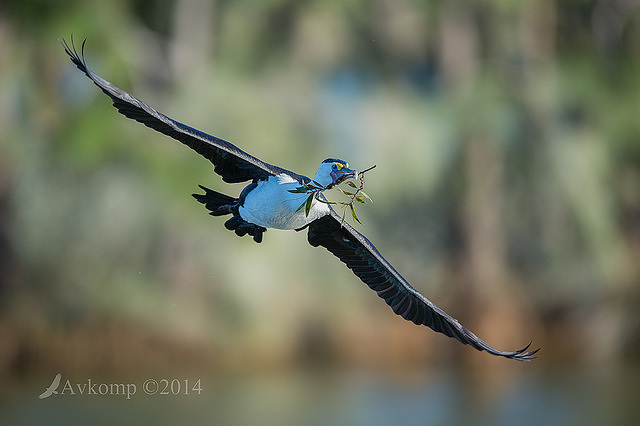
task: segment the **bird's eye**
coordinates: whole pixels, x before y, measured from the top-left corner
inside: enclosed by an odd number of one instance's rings
[[[342,164],[338,163],[334,163],[333,165],[333,169],[336,170],[340,170],[343,166]]]

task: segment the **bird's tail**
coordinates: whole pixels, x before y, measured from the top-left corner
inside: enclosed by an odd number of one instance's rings
[[[225,222],[225,228],[232,230],[239,236],[250,235],[258,243],[262,242],[263,234],[267,229],[260,226],[246,221],[240,216],[238,208],[240,204],[239,199],[228,196],[199,185],[205,192],[204,194],[191,194],[195,199],[204,205],[210,211],[210,215],[219,216],[230,214],[233,216]]]
[[[200,185],[198,186],[206,192],[203,194],[192,194],[193,197],[199,202],[205,205],[205,208],[210,211],[210,215],[219,216],[234,213],[233,209],[237,204],[237,199],[215,191]]]

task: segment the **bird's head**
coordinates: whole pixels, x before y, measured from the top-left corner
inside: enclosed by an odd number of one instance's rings
[[[341,183],[347,179],[352,178],[357,178],[358,172],[349,168],[347,162],[337,159],[325,159],[320,165],[313,179],[316,182],[325,187],[332,187]]]

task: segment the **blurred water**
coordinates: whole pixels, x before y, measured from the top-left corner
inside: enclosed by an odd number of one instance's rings
[[[370,372],[323,371],[315,372],[286,372],[240,377],[201,377],[202,392],[183,395],[145,395],[141,388],[143,380],[131,380],[139,385],[137,392],[128,400],[121,395],[59,395],[41,400],[37,398],[53,377],[43,379],[43,383],[4,390],[0,412],[2,424],[28,425],[43,424],[141,424],[292,425],[515,425],[632,425],[640,412],[636,401],[640,391],[638,370],[607,374],[595,371],[555,371],[502,381],[471,379],[462,374],[450,371],[376,375]]]

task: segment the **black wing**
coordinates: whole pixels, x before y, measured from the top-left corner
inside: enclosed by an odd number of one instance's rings
[[[512,352],[502,352],[492,347],[464,327],[455,319],[434,304],[411,286],[378,251],[369,240],[345,222],[343,223],[341,217],[332,209],[331,214],[316,220],[309,225],[308,236],[309,243],[314,247],[323,246],[345,263],[349,269],[381,297],[385,300],[395,313],[419,325],[425,325],[436,331],[454,338],[479,350],[483,350],[495,355],[523,361],[534,359],[538,350],[528,351],[531,343],[522,349]]]
[[[84,57],[84,47],[86,40],[82,43],[81,54],[76,51],[73,40],[70,47],[63,38],[61,43],[74,64],[83,72],[106,94],[112,98],[114,106],[125,116],[140,122],[153,129],[171,137],[188,146],[213,163],[215,172],[222,176],[225,182],[234,183],[267,178],[284,173],[302,183],[309,179],[279,167],[268,164],[254,157],[228,142],[195,129],[172,119],[155,110],[148,105],[115,86],[94,73],[87,67]]]

